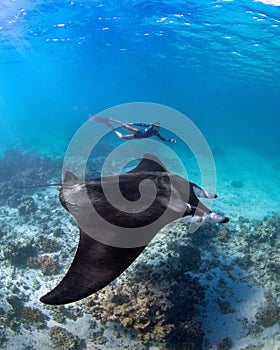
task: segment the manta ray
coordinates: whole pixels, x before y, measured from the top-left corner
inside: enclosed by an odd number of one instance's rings
[[[114,280],[126,270],[142,252],[155,235],[167,224],[175,220],[182,218],[190,222],[202,222],[227,223],[229,219],[208,209],[198,198],[216,198],[216,195],[175,174],[169,172],[158,158],[150,154],[146,154],[134,169],[123,174],[90,179],[80,179],[70,172],[66,171],[63,183],[60,188],[59,197],[62,206],[73,215],[79,227],[80,239],[74,259],[67,273],[58,285],[48,293],[41,297],[40,301],[46,304],[55,305],[66,304],[80,300],[100,290]],[[119,191],[124,200],[123,206],[119,209],[112,205],[110,196]],[[134,203],[138,203],[138,207],[132,211]]]

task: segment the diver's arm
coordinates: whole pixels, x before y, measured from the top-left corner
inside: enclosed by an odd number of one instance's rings
[[[166,139],[163,137],[158,133],[156,136],[161,140],[165,142],[169,142],[176,143],[176,140],[174,139]]]

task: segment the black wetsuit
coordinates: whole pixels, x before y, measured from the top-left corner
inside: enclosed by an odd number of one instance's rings
[[[134,126],[142,126],[146,128],[142,130],[140,129],[136,132],[134,133],[134,137],[137,138],[148,138],[154,136],[156,136],[163,141],[169,142],[171,141],[170,139],[166,139],[159,134],[159,128],[160,128],[158,124],[154,124],[138,123],[133,123]]]

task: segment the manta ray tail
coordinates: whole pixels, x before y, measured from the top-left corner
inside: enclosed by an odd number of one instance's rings
[[[121,274],[139,255],[145,247],[129,248],[120,248],[106,245],[93,239],[80,230],[80,239],[78,248],[73,262],[69,270],[58,286],[42,297],[40,301],[46,304],[55,305],[60,305],[77,301],[92,294],[105,286]]]

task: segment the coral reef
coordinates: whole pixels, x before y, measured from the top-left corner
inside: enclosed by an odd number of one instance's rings
[[[187,245],[181,245],[177,247],[177,251],[179,255],[178,257],[179,263],[186,273],[186,271],[191,271],[195,272],[198,271],[201,265],[201,253],[199,249],[195,247]],[[169,259],[173,261],[176,259],[174,258],[173,259]]]
[[[3,323],[8,327],[14,330],[14,331],[18,331],[22,327],[26,329],[30,329],[33,326],[37,328],[37,329],[41,329],[46,327],[46,321],[48,318],[42,311],[37,308],[26,306],[23,305],[27,300],[27,298],[19,293],[17,294],[12,294],[6,298],[7,303],[12,307],[6,312],[0,313],[0,318],[2,323]]]
[[[11,264],[16,266],[19,267],[26,267],[27,262],[30,257],[34,257],[37,255],[37,251],[34,245],[34,241],[32,239],[31,241],[19,242],[20,241],[14,242],[12,242],[4,248],[3,253],[5,259],[9,260]]]
[[[45,256],[41,256],[39,260],[41,270],[44,275],[52,275],[57,273],[59,269],[59,264],[57,260],[47,255],[43,255]]]
[[[34,200],[31,196],[23,196],[18,206],[18,212],[20,216],[28,216],[36,211],[36,206]]]
[[[280,257],[279,253],[280,245],[280,214],[276,214],[261,221],[253,221],[249,224],[241,222],[239,231],[243,233],[241,238],[244,242],[241,247],[244,256],[236,258],[235,262],[241,267],[246,269],[251,275],[256,274],[256,269],[258,272],[258,279],[264,286],[269,284],[278,282],[280,277]]]
[[[203,302],[204,291],[199,282],[187,271],[203,273],[219,268],[232,279],[231,271],[237,263],[256,282],[256,278],[266,286],[279,280],[280,266],[278,250],[280,246],[280,215],[276,214],[271,217],[266,218],[262,221],[250,220],[244,217],[240,217],[237,226],[218,226],[206,224],[194,233],[188,235],[188,244],[181,245],[185,232],[184,226],[177,226],[177,231],[171,233],[176,237],[166,241],[166,246],[161,245],[157,248],[162,254],[160,259],[151,263],[150,250],[147,248],[147,256],[136,263],[133,269],[119,279],[119,282],[108,287],[86,300],[87,312],[91,313],[103,322],[114,321],[121,324],[122,328],[136,330],[139,338],[144,344],[161,344],[167,349],[201,349],[204,332],[200,324],[195,319],[194,305],[199,305]],[[256,312],[255,320],[244,325],[244,334],[261,334],[262,328],[269,327],[279,322],[279,304],[272,295],[265,304]],[[235,307],[231,302],[231,291],[227,278],[221,277],[217,280],[216,291],[219,296],[215,301],[220,314],[232,314],[236,312]],[[232,248],[237,245],[237,238],[239,253],[226,262],[221,263],[221,252],[230,246]],[[233,345],[231,338],[226,338],[217,345],[221,349],[230,349]],[[198,247],[210,253],[209,258],[202,262],[201,252]],[[259,267],[256,272],[256,262]],[[263,255],[269,251],[269,255]],[[265,270],[266,274],[260,272]]]
[[[226,338],[224,339],[220,342],[219,342],[217,346],[217,350],[228,350],[232,349],[233,344],[231,339],[230,338]]]
[[[20,313],[23,308],[24,304],[24,298],[21,296],[20,298],[18,295],[12,294],[10,296],[6,298],[7,303],[12,307],[12,309],[18,313],[19,311]]]
[[[118,321],[124,328],[135,329],[139,331],[139,338],[146,343],[152,340],[159,341],[163,338],[165,334],[170,332],[173,327],[173,325],[167,323],[162,314],[165,311],[171,308],[170,301],[160,292],[155,289],[149,289],[144,285],[136,285],[132,286],[124,285],[123,288],[118,288],[111,286],[106,289],[106,293],[102,292],[99,293],[98,299],[95,300],[91,299],[87,301],[87,307],[92,306],[89,310],[103,322],[110,321]]]
[[[51,253],[57,251],[61,248],[59,243],[56,240],[47,238],[42,236],[40,236],[36,242],[37,245],[39,250],[40,250],[47,253]]]
[[[54,326],[50,328],[50,337],[53,349],[66,350],[81,350],[86,348],[84,341],[80,339],[76,336],[69,332],[65,329],[61,327],[57,326]]]
[[[6,335],[5,335],[4,331],[1,330],[0,333],[0,347],[4,349],[5,347],[5,345],[4,345],[7,341]]]
[[[233,313],[235,311],[232,307],[230,302],[225,300],[220,299],[222,298],[217,298],[217,304],[221,313],[226,314]]]
[[[260,350],[266,348],[267,334],[272,334],[276,350],[280,341],[279,335],[280,255],[280,213],[260,220],[253,220],[237,214],[228,225],[221,226],[205,223],[197,232],[189,233],[185,224],[176,224],[176,229],[165,228],[157,241],[150,244],[128,272],[106,288],[78,304],[64,307],[48,307],[37,304],[37,298],[55,276],[48,278],[32,268],[41,268],[43,274],[51,275],[59,271],[58,257],[69,264],[76,247],[77,233],[63,208],[58,208],[57,192],[54,188],[26,189],[22,187],[53,182],[53,177],[60,175],[60,160],[55,161],[10,150],[0,162],[0,208],[2,217],[0,231],[2,242],[0,261],[3,281],[1,291],[0,322],[0,349],[12,348],[11,340],[17,337],[16,342],[21,344],[22,349],[36,349],[41,347],[33,342],[35,338],[43,338],[45,349],[49,349],[49,341],[56,349],[85,349],[85,343],[77,337],[73,329],[86,326],[88,349],[129,349],[200,350],[204,339],[209,348],[226,349],[235,348],[237,339],[230,331],[233,318],[240,328],[241,350]],[[219,342],[214,342],[208,328],[212,304],[219,318],[229,320],[229,331],[219,330],[222,335]],[[246,293],[237,298],[233,289],[241,283],[250,289],[250,311],[243,310]],[[254,304],[254,287],[272,291],[269,294],[258,293]],[[226,180],[229,190],[239,189],[242,185]],[[64,327],[52,327],[49,333],[48,318]],[[198,320],[207,319],[204,329]],[[84,306],[93,317],[84,314]],[[216,332],[214,325],[210,330]],[[67,233],[67,242],[63,239]]]
[[[201,349],[204,334],[200,324],[194,320],[195,310],[193,306],[202,302],[204,295],[204,290],[196,279],[185,273],[191,269],[198,270],[200,263],[200,255],[197,248],[186,246],[182,247],[178,245],[174,257],[170,256],[166,261],[156,266],[150,266],[143,262],[138,263],[133,270],[128,272],[129,276],[121,283],[107,287],[86,300],[87,311],[103,322],[112,321],[119,322],[124,328],[136,330],[139,338],[144,344],[156,342],[161,343],[168,349]]]
[[[245,347],[247,348],[242,348],[239,350],[264,350],[264,344],[257,345],[253,345],[249,344],[249,345]]]
[[[0,205],[5,205],[7,202],[9,206],[15,208],[19,207],[19,213],[24,216],[28,215],[36,209],[29,198],[29,203],[24,204],[24,197],[30,198],[33,193],[39,191],[34,186],[48,183],[54,176],[59,177],[61,172],[62,159],[53,159],[45,157],[41,157],[37,154],[27,153],[23,153],[14,149],[8,149],[4,156],[0,161]]]
[[[40,262],[38,258],[36,257],[29,257],[27,260],[27,266],[30,268],[40,268]]]
[[[65,232],[60,228],[62,227],[56,227],[53,231],[54,238],[55,237],[60,237],[65,235]]]
[[[280,306],[277,302],[277,300],[270,295],[268,295],[266,300],[264,304],[261,306],[256,315],[256,324],[266,328],[273,326],[275,323],[280,322]]]
[[[193,319],[191,320],[180,323],[178,329],[173,329],[171,333],[169,334],[167,339],[168,349],[177,350],[177,349],[188,350],[195,350],[202,349],[203,338],[204,336],[204,332],[200,323]]]
[[[70,320],[77,321],[77,319],[83,316],[83,311],[80,307],[69,305],[71,306],[66,307],[64,306],[60,306],[55,308],[51,308],[51,313],[52,319],[59,323],[63,323],[67,320]]]
[[[26,328],[30,328],[31,325],[37,326],[35,327],[39,329],[47,327],[46,326],[46,324],[47,316],[43,314],[43,312],[37,308],[31,307],[23,307],[21,313],[21,317],[22,323]]]
[[[65,312],[66,308],[64,306],[61,306],[51,309],[51,313],[52,319],[58,323],[64,323],[66,321],[67,317],[67,313]]]

